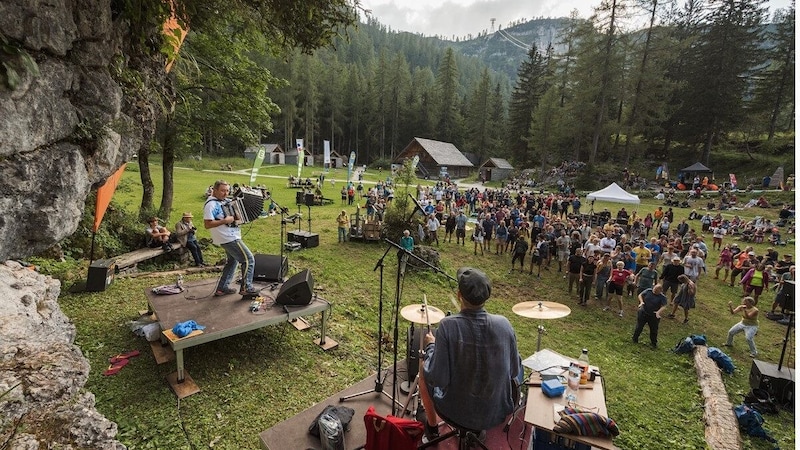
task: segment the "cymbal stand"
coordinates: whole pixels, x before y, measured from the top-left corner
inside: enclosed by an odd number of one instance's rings
[[[282,281],[285,275],[284,270],[284,266],[283,262],[284,260],[285,244],[284,240],[286,231],[286,224],[290,222],[294,223],[294,219],[291,220],[286,216],[289,212],[288,208],[281,207],[278,203],[273,200],[271,200],[274,204],[276,208],[280,211],[281,223],[280,236],[281,234],[280,243],[279,277]]]
[[[383,334],[382,330],[383,306],[384,278],[384,260],[392,246],[387,246],[386,250],[376,264],[374,271],[380,268],[379,278],[380,282],[379,297],[379,312],[377,341],[378,351],[377,370],[374,389],[361,392],[338,398],[340,402],[344,402],[350,399],[362,396],[371,393],[380,393],[392,400],[392,413],[394,416],[395,408],[395,403],[402,407],[397,401],[394,393],[395,389],[393,383],[393,391],[391,395],[384,390],[384,385],[388,372],[388,367],[384,372],[383,365],[383,349],[382,340]],[[393,371],[396,379],[396,362],[395,362]],[[396,340],[395,342],[395,360],[396,358]]]
[[[546,334],[546,330],[545,329],[542,325],[538,325],[537,330],[538,334],[537,339],[537,352],[540,351],[541,347],[541,343],[542,335]]]

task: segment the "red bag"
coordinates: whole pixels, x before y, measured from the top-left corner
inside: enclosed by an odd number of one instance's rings
[[[413,420],[401,418],[390,415],[384,417],[377,414],[371,405],[366,412],[364,418],[366,429],[366,441],[365,450],[416,450],[422,438],[424,431],[423,423]]]

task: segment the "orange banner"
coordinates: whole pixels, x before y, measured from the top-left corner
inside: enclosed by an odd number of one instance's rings
[[[170,1],[171,16],[163,23],[162,30],[166,43],[170,48],[165,48],[167,55],[165,70],[168,74],[179,52],[185,38],[188,32],[188,26],[184,29],[178,21],[173,1]]]
[[[105,184],[98,189],[96,203],[95,216],[92,231],[96,233],[102,221],[104,215],[109,205],[121,177],[126,167],[127,163],[125,163],[113,174],[106,180]]]

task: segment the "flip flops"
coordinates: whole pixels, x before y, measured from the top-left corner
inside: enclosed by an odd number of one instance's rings
[[[125,366],[129,363],[129,359],[121,359],[109,365],[109,366],[103,373],[104,376],[109,376],[114,375],[117,373]]]
[[[129,363],[129,358],[135,357],[140,355],[140,350],[133,350],[128,352],[122,353],[112,357],[109,360],[110,365],[103,373],[104,376],[109,376],[117,374],[119,371]]]
[[[109,363],[114,364],[122,360],[127,360],[130,358],[135,357],[140,355],[140,351],[138,350],[133,350],[131,351],[119,354],[110,358],[109,359]]]

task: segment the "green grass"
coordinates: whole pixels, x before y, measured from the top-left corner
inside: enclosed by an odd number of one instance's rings
[[[325,353],[312,344],[318,330],[299,332],[287,324],[263,329],[186,350],[186,367],[203,391],[178,402],[163,378],[175,369],[174,363],[156,365],[144,340],[131,334],[128,324],[146,304],[143,289],[175,280],[171,278],[119,278],[103,293],[62,294],[60,305],[77,326],[77,343],[93,366],[86,389],[96,394],[98,410],[120,426],[118,438],[130,449],[165,448],[259,449],[258,433],[370,375],[376,363],[379,273],[372,269],[386,247],[381,243],[337,243],[335,217],[342,208],[338,195],[347,169],[339,169],[326,176],[337,180],[333,188],[327,180],[323,195],[336,199],[334,205],[311,208],[311,231],[320,234],[320,247],[289,253],[290,273],[310,268],[320,295],[334,303],[328,334],[340,347]],[[535,352],[538,324],[547,327],[542,346],[576,357],[584,346],[589,349],[592,363],[600,367],[605,379],[609,415],[618,422],[622,433],[614,442],[622,449],[705,449],[702,398],[691,357],[672,354],[668,349],[687,334],[706,334],[711,345],[721,346],[729,327],[738,320],[727,313],[727,301],[739,301],[740,291],[705,276],[698,285],[698,307],[691,311],[689,326],[668,319],[662,321],[659,350],[629,342],[634,324],[634,299],[626,299],[627,314],[623,320],[593,305],[581,309],[566,292],[566,281],[553,269],[538,279],[516,272],[509,276],[510,257],[493,255],[475,256],[469,246],[441,245],[442,267],[453,276],[458,266],[471,265],[487,271],[494,283],[493,296],[486,309],[507,316],[517,332],[520,351],[525,358]],[[187,209],[199,217],[206,187],[220,177],[232,183],[248,183],[249,176],[178,168],[175,172],[175,207],[171,224]],[[430,304],[445,310],[454,310],[449,300],[454,288],[439,275],[409,271],[402,288],[402,306],[421,302],[424,294]],[[243,226],[244,240],[255,253],[279,254],[280,219],[272,216]],[[729,352],[738,367],[733,376],[722,375],[731,400],[736,405],[747,391],[751,361],[741,334]],[[511,309],[516,302],[537,300],[560,301],[573,308],[570,317],[543,322],[514,315]],[[295,190],[286,188],[286,178],[296,168],[262,167],[258,181],[270,188],[277,202],[295,212]],[[786,328],[762,318],[757,342],[762,360],[778,363]],[[795,448],[793,415],[783,412],[776,416],[767,416],[765,426],[784,448]],[[102,377],[108,356],[136,347],[144,353],[114,377]],[[138,207],[138,174],[135,169],[125,173],[124,186],[115,196],[115,203],[131,209]],[[386,258],[384,296],[387,306],[394,298],[396,258]],[[744,437],[745,449],[772,449],[765,441]],[[221,259],[224,252],[212,247],[204,250],[207,262]],[[384,332],[391,337],[394,320],[386,308],[384,315]],[[762,215],[777,218],[777,210],[744,211],[742,216]],[[653,211],[656,201],[644,198],[639,213]],[[407,323],[400,318],[400,345],[404,348]],[[386,172],[368,171],[366,180],[385,179]],[[615,212],[619,205],[596,203],[595,210],[606,207]],[[787,363],[794,367],[794,348],[790,343]],[[766,294],[759,306],[767,309],[773,298]],[[160,167],[153,166],[154,182],[160,182]],[[236,160],[233,169],[247,168],[248,162]],[[307,228],[308,209],[303,206],[303,229]],[[304,168],[303,176],[310,176],[320,168]],[[675,209],[679,217],[688,215],[689,210]],[[206,230],[199,228],[199,238],[209,237]],[[708,260],[715,263],[718,253],[712,251]],[[220,164],[203,161],[218,170]]]

